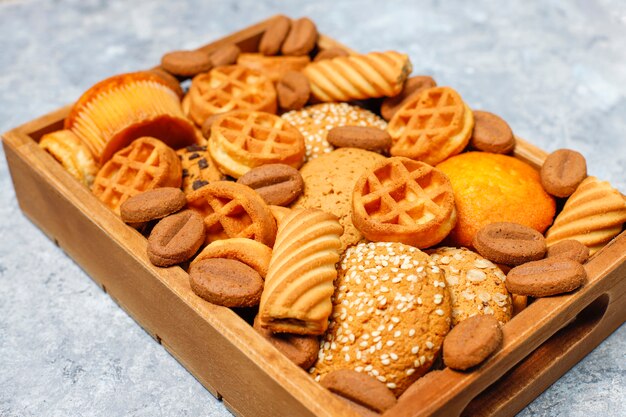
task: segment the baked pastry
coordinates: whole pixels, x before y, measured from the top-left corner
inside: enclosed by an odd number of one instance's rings
[[[99,82],[84,93],[74,105],[65,121],[65,128],[73,131],[89,149],[98,163],[103,165],[114,153],[127,146],[135,139],[146,136],[156,138],[175,149],[198,143],[202,140],[194,127],[183,114],[177,93],[165,79],[152,72],[146,71],[117,75]]]
[[[98,171],[98,167],[90,151],[84,144],[81,139],[70,130],[61,130],[46,134],[39,140],[39,146],[49,153],[74,177],[79,181],[88,187],[92,185],[94,178]]]
[[[256,53],[244,53],[239,55],[237,62],[238,65],[258,71],[264,74],[275,84],[285,73],[291,71],[302,71],[310,62],[309,56],[266,56]]]
[[[261,72],[238,65],[233,65],[215,68],[207,73],[200,74],[193,78],[190,88],[182,103],[184,113],[198,126],[202,126],[208,117],[214,114],[241,109],[254,110],[275,113],[277,109],[276,94],[275,88],[269,78]]]
[[[351,105],[347,103],[324,103],[309,106],[302,109],[284,113],[281,117],[296,127],[301,132],[305,139],[306,155],[306,160],[309,161],[333,150],[333,146],[329,144],[326,138],[329,131],[335,127],[348,126],[355,126],[376,127],[382,129],[386,129],[387,123],[381,118],[375,114],[358,106]]]
[[[264,279],[267,274],[272,253],[272,249],[266,245],[257,241],[246,238],[228,238],[230,239],[217,240],[210,243],[197,255],[191,263],[190,267],[204,259],[217,258],[232,259],[243,263],[254,269]]]
[[[298,200],[293,204],[291,208],[319,208],[338,217],[340,224],[344,227],[344,232],[341,237],[341,250],[362,240],[363,236],[352,223],[352,195],[355,184],[359,177],[370,170],[377,163],[386,159],[379,154],[355,148],[341,148],[315,159],[305,164],[300,170],[305,184],[304,191]]]
[[[374,52],[358,55],[341,56],[312,63],[303,70],[310,82],[312,96],[323,102],[332,102],[347,101],[398,95],[401,91],[405,81],[412,70],[411,63],[407,55],[394,51]]]
[[[452,327],[475,314],[492,315],[502,324],[508,322],[512,316],[512,301],[505,285],[505,276],[499,268],[490,261],[465,248],[442,247],[429,252],[433,261],[444,271],[447,287],[450,292],[452,309]]]
[[[253,168],[267,164],[280,163],[299,168],[304,161],[305,150],[304,139],[297,129],[284,120],[273,114],[248,110],[240,110],[227,113],[217,119],[212,125],[210,138],[208,144],[209,152],[221,171],[238,179]]]
[[[143,137],[134,141],[127,147],[117,152],[113,156],[98,172],[92,187],[93,194],[119,215],[120,205],[129,198],[142,192],[161,187],[173,187],[180,188],[182,180],[182,170],[180,161],[175,151],[156,138]]]
[[[485,225],[496,222],[511,222],[529,226],[542,234],[553,221],[556,208],[554,199],[545,192],[540,183],[539,173],[528,164],[510,156],[480,152],[468,152],[450,158],[437,166],[450,179],[454,192],[458,219],[457,224],[450,234],[446,243],[451,246],[460,246],[472,248],[472,241],[476,233]]]
[[[352,196],[352,220],[357,229],[368,239],[374,241],[390,241],[406,243],[419,248],[427,248],[440,242],[449,234],[456,222],[456,212],[452,187],[447,177],[440,171],[424,163],[406,158],[392,157],[379,162],[363,174],[356,182]]]
[[[392,138],[393,143],[389,153],[394,156],[402,156],[422,161],[434,166],[446,159],[461,152],[469,142],[474,124],[474,120],[472,112],[456,91],[449,87],[433,87],[425,90],[409,99],[394,115],[391,119],[387,129]]]
[[[450,326],[450,296],[446,286],[443,273],[427,255],[416,248],[399,243],[379,242],[375,243],[361,243],[347,250],[341,261],[337,279],[330,324],[321,346],[317,362],[310,372],[317,380],[335,370],[345,368],[365,373],[381,381],[398,396],[413,382],[428,371],[435,360]]]
[[[573,194],[568,198],[562,211],[556,218],[554,223],[546,233],[546,242],[549,247],[564,240],[571,239],[579,241],[588,247],[591,255],[599,250],[622,231],[623,225],[626,221],[626,201],[623,196],[606,181],[600,181],[595,177],[591,176],[583,180]]]
[[[339,260],[340,236],[343,230],[336,217],[317,209],[295,210],[283,219],[278,231],[260,304],[258,318],[260,325],[276,333],[289,333],[307,335],[321,335],[326,330],[332,306],[331,297],[334,291],[333,282],[337,275],[335,265]]]
[[[215,181],[187,195],[188,208],[199,212],[202,216],[206,227],[206,244],[219,240],[238,237],[252,239],[271,247],[276,237],[276,223],[268,206],[255,191],[244,185],[228,181]]]
[[[180,159],[182,168],[182,188],[185,193],[188,194],[209,183],[215,181],[226,180],[226,176],[220,172],[207,150],[207,145],[192,145],[178,150],[177,153]]]

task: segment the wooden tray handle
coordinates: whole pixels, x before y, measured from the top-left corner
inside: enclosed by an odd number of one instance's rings
[[[555,374],[561,375],[581,359],[619,326],[626,318],[626,234],[625,231],[585,265],[589,278],[588,283],[576,292],[576,298],[569,294],[538,299],[503,327],[504,339],[502,349],[472,372],[458,372],[447,368],[429,378],[428,383],[406,395],[397,405],[385,413],[385,417],[513,415],[549,386]]]

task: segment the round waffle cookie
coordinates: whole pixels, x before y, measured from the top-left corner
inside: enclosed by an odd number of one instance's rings
[[[134,141],[127,147],[119,151],[98,171],[91,191],[106,205],[118,214],[120,205],[129,198],[142,192],[161,187],[181,187],[182,170],[180,161],[175,151],[159,140],[148,137],[143,137]]]
[[[219,240],[238,237],[252,239],[271,247],[275,240],[277,228],[274,218],[270,209],[260,196],[252,189],[244,185],[228,181],[216,181],[196,190],[187,196],[188,207],[200,213],[203,217],[206,228],[206,244]]]
[[[363,126],[376,127],[382,129],[387,129],[387,123],[381,118],[375,114],[360,107],[344,103],[324,103],[306,107],[300,110],[291,111],[283,114],[281,117],[289,122],[296,127],[301,132],[305,139],[306,153],[306,160],[309,161],[333,150],[333,146],[329,144],[326,138],[329,131],[335,127],[346,126]]]
[[[499,267],[476,253],[464,248],[442,247],[430,252],[431,258],[445,273],[447,287],[450,291],[452,303],[452,326],[456,326],[460,322],[476,314],[493,315],[502,325],[512,318],[512,301],[505,284],[506,277]]]
[[[352,197],[352,220],[357,229],[367,238],[374,241],[392,241],[405,243],[420,248],[426,248],[438,243],[446,237],[456,223],[456,211],[451,183],[442,172],[424,163],[401,157],[392,157],[382,161],[363,174],[356,183]]]
[[[89,149],[99,163],[104,164],[117,151],[127,146],[134,140],[141,137],[153,137],[163,141],[167,145],[175,149],[197,143],[201,140],[193,125],[183,114],[179,98],[174,88],[162,77],[152,72],[146,71],[117,75],[106,79],[93,86],[83,94],[73,107],[65,121],[65,128],[73,131]]]
[[[275,113],[277,109],[276,94],[274,86],[267,76],[256,70],[237,65],[213,68],[210,72],[201,74],[193,78],[191,86],[182,103],[185,114],[191,118],[198,126],[202,126],[206,119],[213,114],[227,112],[233,110],[243,109],[263,111]]]
[[[284,120],[277,116],[269,113],[246,110],[232,111],[220,117],[212,124],[208,147],[210,154],[221,171],[236,178],[240,177],[253,168],[266,164],[281,163],[297,168],[301,166],[304,160],[305,147],[304,139],[297,129]]]
[[[318,380],[336,369],[350,369],[364,373],[384,383],[397,396],[431,367],[436,358],[450,327],[450,295],[446,287],[443,273],[427,255],[414,247],[394,242],[362,243],[347,249],[339,265],[330,324],[321,344],[317,362],[309,372]]]
[[[177,153],[181,161],[182,169],[182,188],[186,195],[206,185],[210,182],[224,180],[225,176],[219,171],[207,150],[207,147],[202,145],[192,145],[178,150]]]
[[[422,161],[430,165],[435,165],[451,156],[458,154],[464,149],[469,142],[474,124],[473,114],[456,91],[448,87],[433,87],[425,90],[407,101],[394,115],[390,121],[387,130],[391,136],[393,143],[389,153],[394,156],[402,156]]]

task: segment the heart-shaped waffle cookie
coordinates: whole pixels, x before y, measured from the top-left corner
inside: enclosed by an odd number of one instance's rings
[[[301,133],[288,122],[277,116],[269,113],[246,110],[240,110],[224,114],[213,123],[209,143],[209,152],[221,171],[236,178],[240,177],[251,169],[265,164],[280,163],[299,168],[304,161],[305,149],[304,139]]]
[[[184,112],[200,127],[210,115],[240,109],[264,111],[275,113],[277,108],[275,88],[269,78],[262,73],[256,70],[237,65],[213,68],[210,72],[201,74],[193,78],[191,86],[182,103]]]
[[[437,87],[428,89],[408,100],[394,115],[390,121],[387,130],[391,136],[393,142],[390,152],[392,156],[401,156],[422,161],[428,164],[433,165],[461,152],[469,141],[474,123],[473,113],[467,106],[456,91],[448,87]]]
[[[401,157],[392,157],[382,161],[360,177],[355,186],[352,201],[352,220],[357,229],[367,238],[373,241],[390,241],[406,243],[419,248],[429,247],[443,240],[456,224],[456,213],[451,183],[442,172],[424,163]]]
[[[182,170],[180,161],[175,151],[159,140],[149,137],[143,137],[134,141],[127,147],[117,152],[98,172],[93,184],[92,191],[98,198],[114,211],[119,214],[120,205],[130,197],[145,191],[161,187],[174,187],[179,188],[181,184]]]
[[[200,213],[204,219],[206,230],[206,244],[218,240],[238,237],[252,239],[271,247],[274,243],[277,229],[276,223],[268,206],[254,190],[244,185],[228,181],[215,181],[187,195],[188,207]]]

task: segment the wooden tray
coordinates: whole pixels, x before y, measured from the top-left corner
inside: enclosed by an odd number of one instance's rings
[[[146,239],[124,223],[63,169],[52,157],[38,147],[37,143],[43,134],[60,129],[70,109],[65,107],[5,133],[3,144],[20,207],[28,217],[87,272],[108,294],[236,415],[255,416],[358,416],[280,353],[231,310],[205,302],[191,291],[187,274],[178,267],[163,269],[153,266],[146,257]],[[488,415],[507,416],[514,415],[587,354],[626,320],[626,231],[599,252],[585,265],[590,281],[574,294],[539,299],[505,325],[503,349],[472,373],[461,373],[446,369],[434,378],[427,391],[417,394],[409,404],[392,408],[385,416],[465,415],[477,416]],[[200,48],[207,51],[229,42],[235,42],[244,51],[255,51],[262,33],[273,18]],[[519,138],[515,156],[538,167],[546,156],[544,152]],[[319,43],[322,49],[340,44],[322,35]]]

